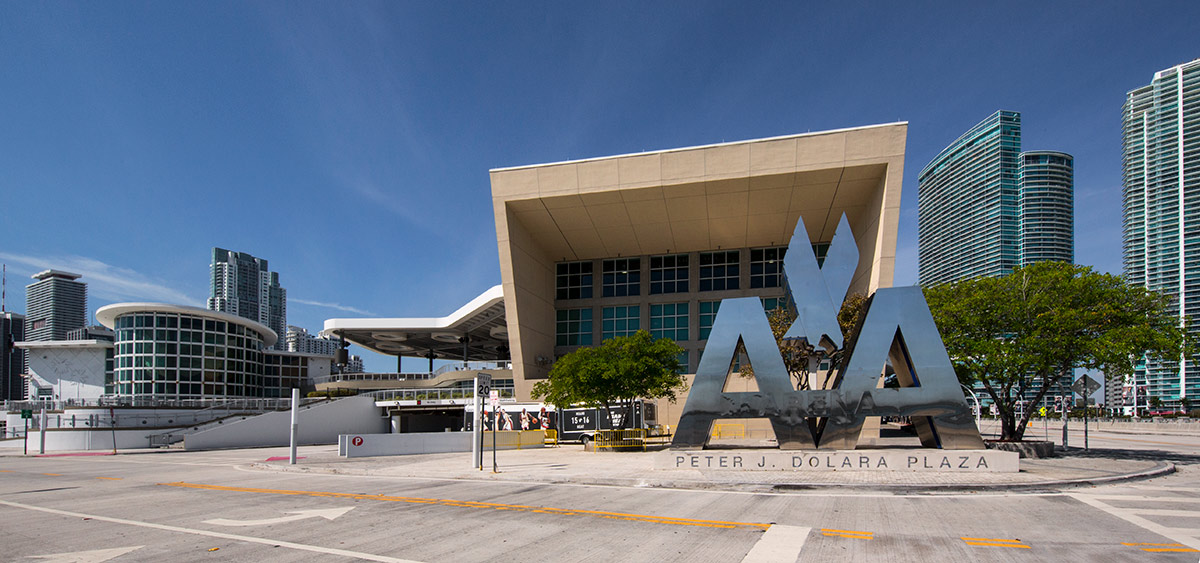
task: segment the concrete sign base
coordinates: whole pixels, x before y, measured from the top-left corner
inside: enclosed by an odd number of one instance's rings
[[[1014,473],[1019,471],[1019,455],[1015,452],[991,450],[948,450],[924,449],[868,449],[821,451],[738,450],[665,451],[656,455],[655,470],[692,469],[715,471],[743,471],[750,470],[807,472],[848,471],[905,471],[971,473],[993,472]]]

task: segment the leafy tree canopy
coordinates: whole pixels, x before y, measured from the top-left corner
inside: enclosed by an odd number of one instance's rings
[[[925,288],[924,293],[960,381],[969,386],[979,381],[997,406],[1002,424],[1001,440],[1019,440],[1034,409],[1027,409],[1019,422],[1016,417],[1016,405],[1027,389],[1040,388],[1033,403],[1039,402],[1057,379],[1070,376],[1075,368],[1096,369],[1115,376],[1131,374],[1137,361],[1146,355],[1173,359],[1192,352],[1192,343],[1171,306],[1171,297],[1127,284],[1118,276],[1096,273],[1088,267],[1054,262],[1043,262],[1021,268],[1003,277],[971,279]]]
[[[679,357],[685,350],[672,340],[664,338],[653,340],[649,332],[640,330],[633,335],[605,340],[599,347],[581,348],[558,359],[549,373],[549,378],[534,385],[532,394],[551,403],[564,406],[580,403],[609,410],[615,405],[625,407],[626,416],[622,417],[623,425],[627,427],[633,422],[629,415],[633,400],[640,398],[666,398],[674,403],[677,392],[687,389],[685,380],[680,373]]]

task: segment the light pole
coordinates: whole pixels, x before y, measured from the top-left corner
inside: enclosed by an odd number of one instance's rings
[[[975,392],[970,387],[960,383],[960,386],[970,394],[975,403],[975,414],[977,426],[977,430],[982,430],[981,426],[981,415],[982,413],[980,400]]]

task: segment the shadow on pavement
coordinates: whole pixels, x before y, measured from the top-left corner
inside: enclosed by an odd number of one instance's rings
[[[1072,448],[1066,452],[1059,449],[1057,453],[1058,457],[1073,457],[1107,459],[1139,460],[1154,461],[1164,461],[1179,464],[1200,464],[1200,455],[1161,450],[1156,450],[1105,448],[1093,448],[1089,450],[1085,450],[1078,448]]]

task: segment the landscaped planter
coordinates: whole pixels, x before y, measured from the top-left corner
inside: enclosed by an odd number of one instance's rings
[[[1016,442],[987,440],[985,443],[988,449],[1017,452],[1021,458],[1029,458],[1034,459],[1054,457],[1055,453],[1055,443],[1048,441],[1024,441]]]

